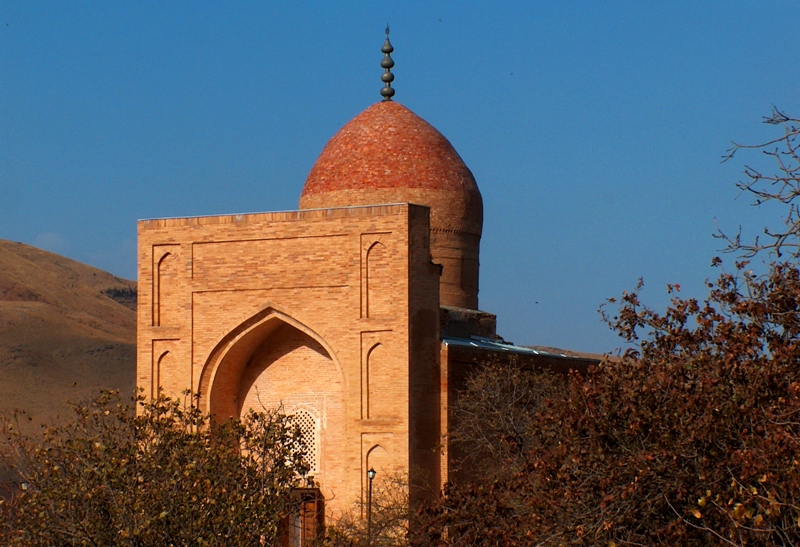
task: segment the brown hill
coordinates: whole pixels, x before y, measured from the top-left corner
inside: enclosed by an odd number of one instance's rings
[[[34,417],[35,423],[50,422],[60,416],[70,416],[68,403],[87,399],[97,393],[98,388],[114,388],[131,395],[135,387],[136,283],[52,253],[19,243],[0,240],[0,413],[7,413],[16,408],[24,409]]]

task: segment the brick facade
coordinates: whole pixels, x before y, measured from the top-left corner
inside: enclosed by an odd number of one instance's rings
[[[250,408],[279,407],[290,414],[304,408],[316,417],[318,431],[317,468],[313,471],[332,512],[349,508],[361,495],[366,470],[375,465],[382,477],[392,471],[423,477],[429,486],[439,486],[437,446],[439,442],[438,401],[438,268],[429,261],[429,208],[412,204],[308,211],[140,221],[139,231],[138,383],[155,395],[159,386],[172,397],[187,389],[200,394],[200,407],[222,417],[240,416]]]
[[[220,418],[240,417],[250,409],[277,408],[300,417],[315,441],[310,460],[329,515],[351,510],[367,490],[367,469],[375,468],[378,482],[395,473],[409,476],[412,501],[434,495],[451,476],[453,454],[446,440],[454,401],[468,371],[489,357],[505,359],[517,353],[525,366],[581,367],[588,363],[496,344],[495,316],[477,310],[482,201],[474,178],[447,140],[426,122],[396,103],[378,103],[344,127],[328,144],[308,179],[300,201],[301,211],[149,220],[138,222],[139,287],[137,381],[153,397],[161,390],[176,398],[186,389],[198,394],[200,408]]]
[[[387,101],[372,105],[348,123],[329,140],[311,171],[301,194],[299,207],[303,209],[369,205],[383,203],[418,203],[431,207],[431,240],[430,251],[434,262],[441,265],[440,296],[443,305],[474,309],[478,307],[479,248],[483,219],[482,197],[473,175],[447,139],[432,126],[405,107],[395,102]]]

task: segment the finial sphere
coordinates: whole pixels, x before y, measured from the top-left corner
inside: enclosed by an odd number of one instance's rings
[[[395,94],[395,90],[391,88],[391,83],[394,79],[394,75],[390,71],[394,65],[394,61],[392,60],[390,55],[394,50],[389,40],[389,26],[387,22],[385,33],[386,33],[386,39],[380,51],[385,55],[380,64],[381,67],[385,69],[384,73],[381,78],[384,85],[380,92],[384,101],[390,101],[392,96]]]

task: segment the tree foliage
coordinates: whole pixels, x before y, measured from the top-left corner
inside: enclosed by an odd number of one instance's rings
[[[473,378],[460,398],[458,435],[473,441],[478,464],[471,466],[474,481],[448,486],[441,501],[420,511],[411,538],[413,545],[765,545],[800,545],[800,271],[796,261],[771,263],[762,276],[754,274],[745,260],[709,283],[707,299],[680,298],[678,286],[667,286],[673,298],[663,314],[642,305],[638,288],[609,303],[616,310],[603,314],[609,325],[632,346],[624,353],[580,375],[557,376],[545,371],[525,374],[514,366],[489,365]],[[744,254],[797,250],[798,226],[794,197],[798,195],[795,138],[797,121],[776,112],[774,122],[786,125],[786,135],[772,142],[790,146],[787,152],[771,152],[783,175],[772,180],[748,169],[752,181],[745,189],[765,199],[782,200],[790,209],[784,234],[769,232],[772,241],[745,247],[738,238],[729,242]]]
[[[291,492],[307,469],[304,463],[301,433],[288,418],[274,412],[251,412],[242,420],[216,424],[196,408],[163,397],[151,402],[137,399],[138,413],[129,404],[122,404],[116,394],[106,392],[89,405],[75,407],[76,419],[72,424],[45,429],[41,438],[26,437],[12,424],[6,424],[6,457],[13,460],[25,490],[10,510],[10,519],[5,524],[5,544],[24,546],[144,546],[273,545],[276,539],[281,519],[295,509]]]
[[[711,285],[707,302],[675,297],[664,315],[642,306],[637,291],[623,295],[617,314],[608,319],[622,336],[639,344],[615,362],[607,361],[584,376],[559,377],[547,372],[532,373],[524,382],[537,395],[527,397],[523,409],[515,399],[502,396],[519,380],[520,370],[496,365],[481,371],[461,397],[462,415],[485,416],[466,425],[480,447],[490,447],[474,483],[449,488],[441,504],[422,512],[414,543],[465,545],[480,541],[486,545],[718,545],[795,545],[800,543],[800,466],[800,271],[790,264],[775,265],[764,279],[751,276],[742,264],[736,274],[724,273]],[[499,422],[504,398],[508,403],[505,415],[527,414],[526,419]],[[497,408],[487,407],[487,398],[498,402]],[[524,424],[524,429],[509,427],[509,423]]]

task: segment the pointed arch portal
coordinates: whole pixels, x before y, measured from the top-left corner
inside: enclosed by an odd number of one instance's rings
[[[309,409],[324,421],[334,414],[341,414],[344,378],[340,366],[328,344],[314,331],[282,311],[269,307],[240,324],[218,343],[203,367],[198,388],[201,409],[221,419],[241,416],[250,409],[273,408],[283,407],[284,412],[291,412],[293,407],[301,405]]]

